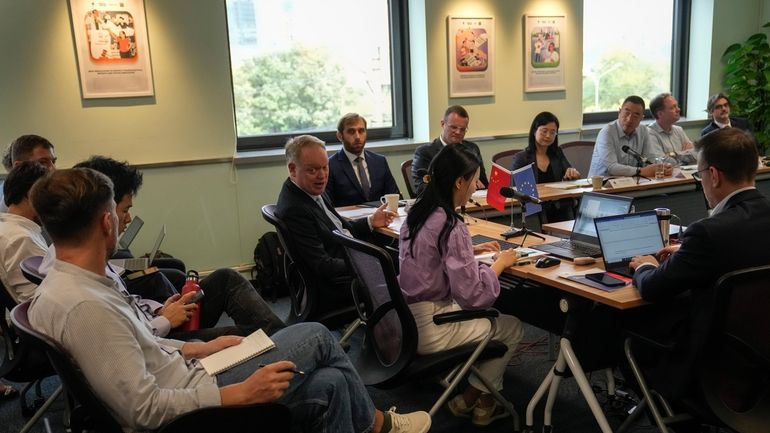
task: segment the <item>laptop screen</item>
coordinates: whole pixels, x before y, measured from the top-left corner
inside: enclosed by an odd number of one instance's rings
[[[616,195],[612,195],[593,192],[585,192],[582,197],[570,239],[574,241],[580,241],[598,244],[596,232],[594,224],[594,218],[613,215],[626,214],[629,212],[633,198]]]
[[[121,237],[119,241],[119,249],[128,249],[140,230],[144,223],[142,219],[138,216],[134,216],[131,222],[126,229]]]
[[[635,256],[656,254],[664,246],[655,210],[637,213],[620,215],[598,218],[594,220],[605,263],[615,263],[620,262]]]

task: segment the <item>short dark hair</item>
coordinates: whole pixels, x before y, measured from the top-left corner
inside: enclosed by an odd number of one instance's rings
[[[347,113],[339,120],[337,126],[337,130],[339,133],[343,132],[346,125],[354,121],[358,121],[359,120],[363,122],[365,128],[367,128],[367,123],[366,119],[357,113]]]
[[[631,95],[631,96],[626,97],[621,106],[627,104],[625,103],[630,103],[634,104],[641,105],[644,112],[646,106],[644,100],[640,97],[635,95]]]
[[[663,109],[665,105],[665,98],[674,96],[670,93],[662,93],[655,96],[650,102],[649,106],[652,116],[656,119],[658,118],[657,113]]]
[[[11,169],[4,183],[3,188],[5,206],[9,206],[21,203],[27,197],[32,186],[37,180],[48,173],[48,169],[44,166],[36,161],[24,161]]]
[[[102,212],[114,205],[113,187],[112,183],[108,177],[94,170],[86,168],[72,168],[74,169],[57,170],[42,178],[34,184],[30,192],[31,202],[43,225],[55,243],[61,241],[68,242],[77,241],[83,238],[87,231]]]
[[[443,119],[445,120],[453,113],[457,114],[460,117],[465,119],[469,119],[469,115],[466,109],[463,107],[459,105],[455,105],[448,107],[445,112]]]
[[[756,142],[752,135],[737,128],[723,128],[707,134],[695,143],[695,149],[699,152],[702,159],[708,166],[713,166],[723,173],[727,179],[733,182],[740,182],[753,181],[756,175],[758,164],[758,154]]]
[[[708,101],[707,102],[707,106],[706,111],[710,114],[712,113],[718,100],[720,99],[724,99],[728,102],[727,103],[729,107],[731,104],[730,99],[725,94],[720,92],[709,97]]]
[[[26,135],[23,135],[17,138],[11,143],[9,151],[10,155],[10,165],[18,161],[24,161],[30,158],[35,148],[40,147],[47,149],[54,149],[54,145],[47,139],[41,136],[33,134]]]
[[[108,157],[100,156],[92,156],[87,160],[79,163],[74,166],[76,168],[89,168],[97,171],[107,176],[112,181],[114,189],[114,198],[116,203],[121,201],[125,195],[135,196],[141,187],[143,182],[143,175],[135,168],[131,166],[125,161],[118,161]]]

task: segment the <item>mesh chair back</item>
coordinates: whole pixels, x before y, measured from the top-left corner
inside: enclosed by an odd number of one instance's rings
[[[770,304],[770,265],[731,272],[717,281],[714,319],[704,352],[700,358],[704,361],[700,369],[700,379],[707,402],[712,410],[723,423],[740,432],[765,431],[770,425],[770,316],[767,311]]]
[[[108,433],[121,433],[122,429],[112,414],[96,395],[80,369],[66,349],[48,336],[33,329],[28,318],[28,311],[31,301],[27,301],[20,304],[12,310],[11,315],[12,322],[25,344],[30,344],[40,350],[45,352],[51,364],[58,374],[62,383],[70,395],[85,409],[85,413],[78,412],[77,416],[73,416],[73,423],[83,421],[83,427],[92,428],[96,431]],[[73,431],[80,431],[79,429],[73,426]]]
[[[359,302],[364,310],[358,312],[366,326],[366,341],[355,364],[366,385],[379,385],[395,379],[412,361],[416,353],[417,343],[417,328],[413,317],[403,297],[390,255],[383,249],[335,230],[334,233],[346,251],[348,261],[357,278]]]
[[[292,308],[290,314],[289,321],[295,323],[308,321],[312,317],[316,303],[316,296],[310,283],[312,283],[304,277],[312,275],[303,263],[295,253],[293,240],[291,236],[291,232],[282,220],[276,216],[274,203],[262,206],[262,214],[264,219],[275,227],[277,234],[285,252],[284,264],[285,277],[289,290]]]
[[[413,178],[412,177],[412,167],[413,159],[405,160],[401,165],[401,170],[407,189],[410,198],[413,199],[417,196]]]
[[[591,141],[575,141],[561,144],[560,147],[573,168],[574,168],[580,172],[581,176],[587,176],[589,171],[595,142]]]
[[[512,168],[512,164],[514,155],[521,151],[523,149],[513,149],[501,152],[493,155],[492,160],[495,163],[509,170]]]

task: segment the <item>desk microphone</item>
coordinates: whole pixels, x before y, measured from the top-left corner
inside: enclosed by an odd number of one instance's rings
[[[646,157],[642,155],[638,152],[627,145],[623,145],[621,149],[622,149],[622,151],[635,158],[640,164],[644,164],[649,165],[653,163]]]
[[[542,202],[539,198],[520,192],[509,187],[500,187],[500,194],[504,197],[510,198],[514,198],[519,201],[523,203],[530,203],[541,204]]]

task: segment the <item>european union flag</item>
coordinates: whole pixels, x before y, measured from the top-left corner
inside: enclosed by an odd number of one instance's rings
[[[533,164],[528,165],[520,168],[512,172],[512,178],[517,190],[522,193],[539,198],[533,168]],[[540,204],[530,203],[526,203],[524,216],[527,216],[538,213],[542,211],[542,207]]]

